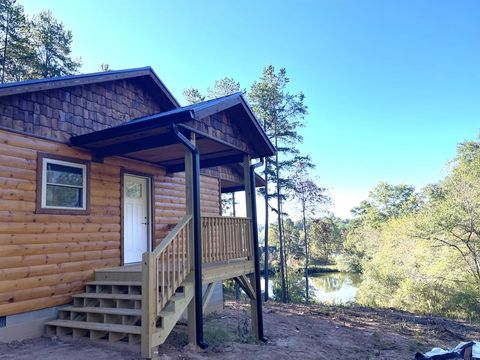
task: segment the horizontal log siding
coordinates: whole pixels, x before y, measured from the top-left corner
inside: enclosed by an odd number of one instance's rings
[[[155,205],[156,209],[154,223],[154,246],[158,245],[158,242],[165,237],[168,233],[182,218],[185,214],[185,181],[183,173],[179,173],[172,176],[168,175],[155,177],[154,194]],[[220,211],[219,179],[201,175],[201,192],[200,197],[202,214],[207,215],[218,215]]]
[[[56,215],[35,213],[36,179],[36,164],[37,152],[56,154],[90,161],[89,153],[65,145],[0,130],[0,316],[35,310],[70,302],[73,294],[83,292],[85,282],[94,278],[94,269],[120,265],[121,259],[121,200],[120,177],[121,169],[152,174],[154,181],[154,243],[157,244],[185,213],[184,174],[166,175],[163,169],[142,163],[119,158],[107,159],[104,164],[91,162],[90,184],[91,211],[89,215]],[[220,208],[218,179],[202,176],[201,187],[201,203],[204,214],[218,214]]]

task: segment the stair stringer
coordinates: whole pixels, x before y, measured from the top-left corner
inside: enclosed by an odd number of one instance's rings
[[[188,306],[194,297],[194,287],[192,281],[186,281],[180,286],[183,286],[183,297],[175,300],[176,301],[169,301],[161,313],[162,323],[161,327],[157,328],[152,337],[152,341],[155,347],[156,346],[163,344],[166,340]]]

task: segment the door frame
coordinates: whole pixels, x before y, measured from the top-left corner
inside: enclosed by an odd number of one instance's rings
[[[129,175],[146,178],[147,180],[147,214],[150,224],[148,227],[147,236],[147,251],[151,251],[153,246],[154,222],[154,200],[153,202],[154,187],[153,174],[145,173],[133,170],[129,170],[128,168],[121,167],[120,174],[120,223],[120,239],[121,237],[120,246],[120,254],[121,266],[128,265],[131,264],[125,264],[124,259],[124,248],[125,250],[124,241],[124,181],[125,175]]]

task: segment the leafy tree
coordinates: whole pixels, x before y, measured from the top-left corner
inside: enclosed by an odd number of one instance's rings
[[[290,295],[291,283],[289,282],[290,270],[294,264],[304,256],[303,245],[300,234],[301,223],[295,223],[290,217],[286,217],[283,221],[283,231],[284,251],[278,253],[278,258],[273,262],[277,263],[281,271],[282,254],[285,261],[285,275],[286,299],[283,300],[283,288],[280,287],[282,295],[280,297],[276,296],[276,299],[280,299],[284,302],[288,302],[291,300]],[[280,234],[278,224],[274,223],[270,228],[270,235],[271,243],[278,248],[280,244]],[[280,285],[282,280],[280,276]]]
[[[385,182],[381,182],[370,191],[368,200],[362,201],[359,206],[352,210],[354,218],[370,225],[375,228],[379,227],[390,219],[397,218],[417,210],[419,206],[419,201],[416,193],[414,187],[403,184],[397,185],[392,185]]]
[[[304,103],[304,93],[292,94],[287,91],[289,80],[286,74],[286,69],[282,68],[277,72],[271,64],[264,68],[261,78],[252,84],[248,97],[258,118],[263,121],[264,129],[269,137],[273,142],[277,150],[274,159],[266,159],[264,173],[267,184],[265,188],[266,215],[269,211],[269,202],[271,198],[276,198],[276,208],[272,208],[277,214],[277,223],[279,236],[282,301],[287,302],[287,292],[285,268],[286,264],[282,224],[283,226],[282,215],[283,217],[282,203],[285,199],[289,181],[288,172],[300,161],[304,161],[307,165],[311,159],[301,156],[296,146],[302,139],[297,130],[304,125],[304,118],[307,112],[307,107]],[[274,182],[274,191],[270,193],[269,188],[269,181]],[[268,229],[269,219],[267,214],[264,226]],[[268,236],[266,238],[265,249],[268,249]]]
[[[421,200],[407,212],[408,207],[398,205],[400,211],[396,212],[380,226],[375,227],[375,239],[363,247],[368,254],[362,262],[363,278],[358,300],[363,305],[393,307],[420,313],[433,313],[455,317],[478,318],[478,300],[480,293],[480,140],[460,144],[449,175],[437,184],[428,186],[416,197]],[[357,226],[354,231],[366,230],[367,226]],[[363,235],[364,240],[371,237]]]
[[[296,166],[295,174],[291,179],[291,184],[290,186],[293,198],[297,200],[300,206],[302,215],[302,224],[304,239],[304,252],[305,260],[304,264],[305,288],[306,303],[309,303],[309,279],[308,275],[310,251],[307,223],[307,215],[313,214],[316,211],[330,199],[325,195],[326,189],[320,187],[311,179],[309,177],[306,164],[299,162]]]
[[[331,256],[339,253],[342,249],[342,248],[346,234],[346,225],[342,220],[330,215],[310,220],[311,246],[311,255],[327,263],[329,263]]]
[[[35,69],[34,75],[38,77],[48,77],[68,75],[77,72],[81,64],[80,59],[71,59],[72,32],[65,29],[63,24],[54,18],[53,14],[49,11],[43,11],[33,18],[33,40],[36,48],[38,64]]]
[[[441,191],[437,191],[436,195],[422,214],[418,221],[419,237],[430,241],[437,246],[449,247],[459,256],[459,260],[463,264],[480,289],[480,142],[465,142],[459,146],[457,156],[454,162],[455,166],[451,174],[441,183]]]
[[[352,210],[354,218],[349,225],[349,231],[344,246],[344,264],[348,269],[362,272],[363,264],[369,261],[376,252],[378,248],[378,240],[381,235],[382,228],[391,220],[400,218],[407,215],[415,213],[420,209],[421,201],[419,194],[416,193],[414,187],[403,184],[397,185],[393,185],[383,182],[381,182],[370,191],[368,199],[361,202],[360,205]]]
[[[26,17],[22,6],[17,4],[16,0],[2,0],[0,3],[0,36],[2,47],[0,50],[0,60],[1,82],[19,81],[29,78],[35,59],[35,53],[30,38],[31,29],[30,24]]]

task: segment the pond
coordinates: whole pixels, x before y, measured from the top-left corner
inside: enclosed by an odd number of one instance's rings
[[[333,304],[347,304],[355,301],[358,290],[361,280],[361,274],[338,272],[329,273],[313,274],[309,276],[311,293],[317,302]],[[274,288],[279,284],[279,279],[276,277],[269,277],[269,295],[272,296]],[[302,290],[302,285],[304,288],[304,278],[299,276],[289,279],[297,283],[294,288],[298,288]],[[264,291],[264,281],[262,277],[262,291]]]

